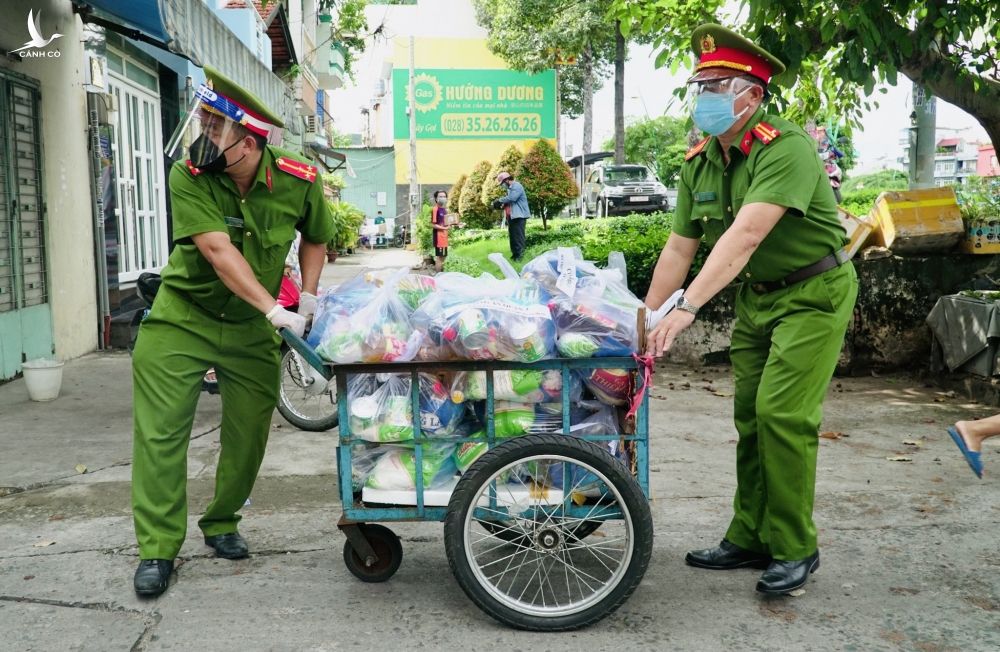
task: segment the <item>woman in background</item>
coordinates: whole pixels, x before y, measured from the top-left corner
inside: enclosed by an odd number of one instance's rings
[[[442,272],[447,255],[449,227],[447,223],[447,191],[439,190],[434,193],[434,205],[431,212],[432,234],[432,242],[435,253],[435,272]]]

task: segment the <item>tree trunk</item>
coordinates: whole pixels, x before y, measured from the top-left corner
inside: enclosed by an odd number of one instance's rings
[[[614,157],[615,163],[620,164],[625,163],[624,146],[624,69],[626,53],[626,45],[625,38],[621,31],[621,22],[616,20],[615,29],[616,44],[615,59],[614,129],[615,152]]]
[[[583,87],[582,91],[583,115],[583,131],[582,154],[587,154],[591,152],[593,137],[593,97],[594,75],[592,51],[589,43],[584,49],[580,60],[583,72]]]

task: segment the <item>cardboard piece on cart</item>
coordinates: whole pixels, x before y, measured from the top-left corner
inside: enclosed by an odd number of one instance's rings
[[[877,197],[873,214],[877,223],[877,230],[874,244],[886,247],[895,253],[909,254],[949,250],[959,243],[965,233],[965,229],[955,194],[951,186],[903,191],[884,192]]]
[[[850,260],[862,248],[872,235],[874,229],[874,225],[872,219],[868,217],[863,218],[855,216],[845,210],[841,207],[838,207],[838,216],[842,225],[845,229],[849,242],[844,248]]]

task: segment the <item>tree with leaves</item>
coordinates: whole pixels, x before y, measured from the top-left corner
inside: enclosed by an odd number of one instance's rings
[[[790,89],[778,98],[788,118],[801,122],[831,108],[846,121],[857,124],[863,111],[878,105],[871,97],[877,84],[884,82],[895,86],[899,72],[936,96],[967,111],[984,127],[994,145],[1000,148],[1000,56],[996,47],[1000,39],[1000,2],[993,0],[895,0],[888,2],[849,0],[846,4],[817,0],[747,0],[746,22],[737,29],[785,62],[789,70],[774,79],[773,92],[784,86]],[[662,49],[657,58],[658,66],[669,62],[674,69],[690,61],[690,33],[699,23],[717,22],[726,0],[611,0],[610,15],[650,36]]]
[[[543,228],[548,229],[548,219],[554,217],[573,200],[579,196],[579,188],[570,169],[547,139],[539,139],[524,157],[517,171],[512,174],[524,185],[532,215],[539,216],[543,218]]]
[[[447,209],[450,214],[461,214],[459,203],[462,190],[469,176],[463,173],[450,189],[448,193]]]
[[[688,128],[686,119],[667,116],[661,116],[653,119],[640,119],[626,126],[624,136],[624,152],[626,162],[644,164],[654,170],[661,182],[670,187],[675,187],[685,154],[689,147],[687,137]],[[608,148],[614,147],[614,140],[608,140],[603,147]]]
[[[510,145],[501,155],[488,174],[481,193],[481,202],[487,206],[491,206],[493,201],[506,195],[506,187],[495,182],[498,173],[505,172],[514,174],[524,157],[516,145]]]
[[[474,228],[492,228],[498,220],[498,213],[482,203],[481,198],[482,189],[492,166],[489,161],[484,160],[477,164],[469,175],[461,191],[459,202],[460,213],[465,223]]]
[[[514,69],[535,72],[555,67],[559,59],[566,60],[575,57],[577,63],[558,67],[561,110],[574,117],[582,113],[584,120],[584,151],[590,152],[592,143],[592,124],[593,92],[599,88],[615,55],[615,37],[605,15],[607,0],[473,0],[478,22],[489,32],[488,47]]]

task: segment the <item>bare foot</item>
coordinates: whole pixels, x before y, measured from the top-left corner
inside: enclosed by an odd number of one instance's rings
[[[955,428],[965,442],[968,449],[975,452],[981,452],[981,446],[983,438],[976,436],[968,431],[969,421],[957,421],[955,424]]]

